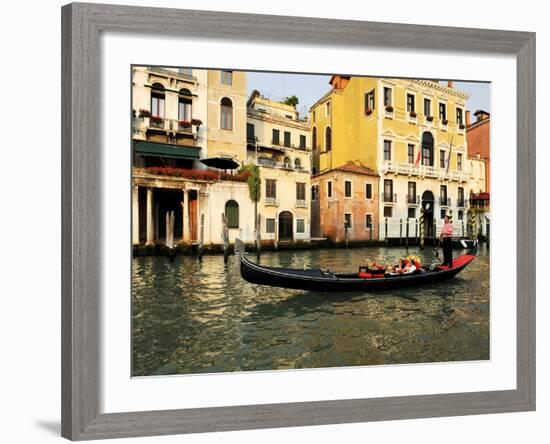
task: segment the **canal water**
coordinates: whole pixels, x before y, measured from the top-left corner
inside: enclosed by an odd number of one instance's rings
[[[372,293],[329,293],[292,290],[252,285],[240,278],[238,256],[230,256],[228,264],[224,265],[222,256],[204,256],[201,263],[195,257],[179,256],[172,263],[166,257],[137,257],[133,259],[132,320],[133,376],[246,371],[303,368],[479,360],[489,360],[490,307],[489,286],[489,255],[487,247],[482,247],[475,261],[454,279],[425,287]],[[268,252],[262,253],[261,264],[288,267],[329,267],[336,271],[356,270],[370,258],[380,262],[394,262],[407,253],[403,248],[350,248]],[[419,254],[427,264],[433,260],[434,250],[428,246],[422,254],[412,248],[408,252]],[[455,256],[462,252],[454,250]]]

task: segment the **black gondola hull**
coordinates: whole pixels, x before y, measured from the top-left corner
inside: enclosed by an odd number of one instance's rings
[[[443,269],[408,275],[368,278],[364,279],[352,274],[342,274],[326,273],[318,269],[305,270],[280,268],[263,266],[249,261],[245,255],[241,255],[241,275],[247,281],[254,284],[293,289],[304,290],[334,292],[351,292],[355,291],[370,292],[432,284],[444,281],[455,276],[467,266],[475,258],[475,253],[454,259],[459,265],[449,269]]]

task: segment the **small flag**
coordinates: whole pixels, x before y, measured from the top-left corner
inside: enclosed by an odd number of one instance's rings
[[[420,162],[421,150],[421,148],[419,148],[417,158],[415,162],[415,166],[418,166]]]
[[[453,137],[452,135],[450,143],[449,155],[447,160],[446,171],[447,173],[449,170],[451,162],[452,150],[452,143],[454,135]]]

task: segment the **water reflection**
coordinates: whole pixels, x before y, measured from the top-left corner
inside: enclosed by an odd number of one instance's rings
[[[477,259],[453,280],[421,288],[385,291],[378,293],[329,293],[282,289],[252,285],[241,279],[237,257],[231,257],[225,266],[221,256],[204,256],[202,263],[191,257],[178,257],[172,262],[162,257],[141,257],[133,259],[133,375],[144,375],[323,367],[489,359],[489,253],[483,249]],[[303,268],[327,266],[336,271],[354,270],[368,258],[381,262],[398,260],[405,250],[394,248],[367,249],[292,251],[263,253],[261,262],[268,265]],[[427,249],[423,256],[423,262],[430,262],[434,252]]]

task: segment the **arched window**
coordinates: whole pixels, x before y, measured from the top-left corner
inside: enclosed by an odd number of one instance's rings
[[[228,200],[225,206],[225,212],[227,223],[227,228],[239,228],[239,208],[238,203],[234,200]]]
[[[300,170],[302,169],[301,162],[302,161],[298,158],[296,158],[294,163],[295,165],[295,169]]]
[[[315,126],[312,131],[312,148],[314,152],[317,148],[317,130]]]
[[[434,139],[432,134],[428,132],[424,132],[422,136],[422,140],[421,144],[422,148],[422,165],[427,166],[434,166]]]
[[[291,168],[291,161],[289,157],[285,157],[283,163],[284,167],[287,168]]]
[[[191,122],[192,118],[192,96],[191,92],[187,89],[182,89],[179,91],[178,106],[178,120],[186,122]]]
[[[228,130],[233,130],[233,104],[230,98],[225,97],[220,101],[221,109],[221,120],[220,125],[221,129]]]
[[[325,151],[330,151],[332,148],[332,143],[331,128],[329,127],[327,127],[325,133]]]
[[[163,118],[165,110],[165,89],[163,85],[159,83],[155,83],[152,85],[151,98],[151,116]]]

